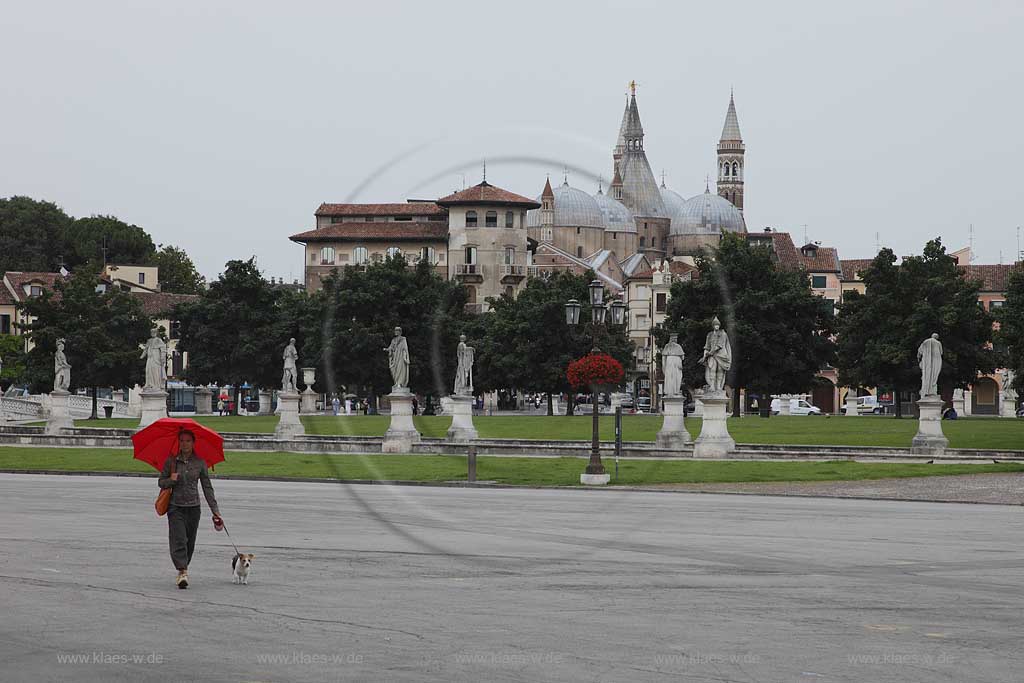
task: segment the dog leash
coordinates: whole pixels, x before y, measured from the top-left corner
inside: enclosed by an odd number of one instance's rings
[[[227,529],[225,524],[221,518],[221,526],[225,533],[229,539],[229,541],[235,550],[237,555],[241,555],[230,536],[230,534]]]

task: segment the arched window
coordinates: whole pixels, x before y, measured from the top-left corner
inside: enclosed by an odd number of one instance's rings
[[[644,236],[640,236],[639,240],[639,244],[640,248],[643,248],[645,245],[645,240]]]
[[[467,211],[466,216],[466,227],[477,227],[477,213],[474,211]]]
[[[739,167],[737,162],[733,162],[732,167],[732,176],[734,177],[738,177],[739,173],[738,172]]]
[[[583,255],[583,247],[578,245],[577,250],[577,257],[582,259]]]
[[[487,211],[485,215],[485,227],[497,227],[497,211]]]
[[[321,265],[334,265],[335,261],[335,248],[327,246],[320,249],[320,259]]]
[[[653,236],[652,235],[651,241],[651,245],[652,249],[657,247],[657,237]]]
[[[505,228],[514,228],[514,212],[508,210],[505,215]]]
[[[401,257],[402,253],[400,248],[396,247],[389,247],[386,251],[387,257],[392,258],[397,258]]]
[[[357,265],[363,264],[367,262],[369,258],[368,251],[365,247],[358,246],[353,249],[353,263]]]
[[[723,166],[723,176],[728,178],[729,174],[729,165],[730,164],[726,163]]]

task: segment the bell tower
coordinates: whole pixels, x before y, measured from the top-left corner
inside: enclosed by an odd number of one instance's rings
[[[721,138],[717,146],[718,168],[717,190],[719,195],[727,199],[742,212],[744,208],[744,177],[745,171],[744,164],[745,148],[739,126],[733,96],[730,92],[730,99]]]

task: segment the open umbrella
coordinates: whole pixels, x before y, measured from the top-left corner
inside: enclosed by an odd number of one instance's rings
[[[181,431],[189,429],[195,436],[194,452],[211,467],[225,460],[222,437],[216,432],[188,418],[161,418],[133,435],[134,458],[147,463],[161,471],[167,458],[178,453],[178,438]]]

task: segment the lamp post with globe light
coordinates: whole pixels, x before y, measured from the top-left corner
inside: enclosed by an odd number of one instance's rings
[[[601,353],[597,346],[597,336],[598,326],[607,324],[611,326],[621,326],[624,321],[626,305],[618,298],[606,306],[604,299],[604,284],[596,278],[588,287],[592,320],[590,328],[592,340],[591,354]],[[599,446],[599,393],[596,386],[592,386],[592,438],[590,459],[585,472],[581,477],[581,483],[607,483],[608,478],[601,461]],[[565,304],[566,322],[568,326],[574,328],[579,325],[582,306],[578,300],[572,299]]]

